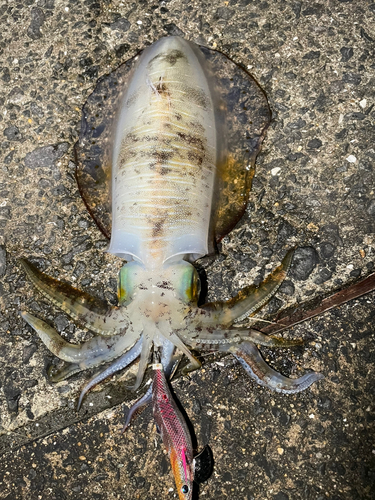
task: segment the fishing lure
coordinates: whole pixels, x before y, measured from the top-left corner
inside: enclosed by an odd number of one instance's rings
[[[195,472],[195,461],[200,459],[205,452],[205,448],[195,459],[193,456],[193,449],[191,437],[186,423],[171,393],[164,371],[162,363],[154,363],[152,366],[153,371],[152,384],[152,401],[153,415],[164,444],[169,456],[178,494],[180,500],[191,500],[193,493],[193,483],[196,479]],[[207,478],[201,478],[201,482]]]
[[[212,252],[216,243],[233,228],[245,210],[256,158],[270,118],[266,97],[249,75],[221,54],[201,48],[178,37],[166,37],[153,44],[124,66],[104,89],[102,80],[99,86],[100,106],[97,93],[89,101],[84,110],[81,138],[76,150],[78,164],[77,179],[83,198],[92,215],[105,233],[112,229],[108,252],[127,260],[119,273],[118,306],[113,306],[46,275],[25,259],[21,261],[29,278],[39,291],[71,317],[96,335],[80,345],[69,344],[51,326],[27,312],[22,312],[23,318],[38,334],[49,350],[67,364],[57,373],[51,375],[51,380],[59,381],[79,371],[110,362],[110,366],[88,383],[84,393],[96,383],[139,358],[139,367],[134,390],[141,385],[152,348],[162,348],[166,339],[190,360],[187,370],[199,369],[200,363],[191,353],[191,349],[231,352],[239,359],[249,375],[271,389],[287,393],[303,390],[323,376],[311,372],[298,379],[288,379],[273,371],[261,358],[256,345],[276,347],[295,345],[301,343],[266,336],[254,330],[242,328],[237,324],[261,308],[276,292],[286,275],[292,259],[292,252],[288,253],[281,263],[258,288],[246,287],[230,300],[198,306],[200,279],[192,262]],[[112,190],[111,211],[107,195]],[[114,129],[107,121],[113,118]]]

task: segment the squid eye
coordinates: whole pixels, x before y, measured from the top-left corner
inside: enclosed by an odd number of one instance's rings
[[[195,303],[198,302],[200,291],[200,281],[199,276],[195,268],[191,265],[186,269],[184,270],[184,274],[182,275],[181,286],[182,289],[187,301]]]
[[[118,281],[118,299],[120,305],[127,305],[132,299],[135,291],[140,280],[140,274],[142,269],[139,263],[133,262],[129,262],[122,267],[119,274]]]
[[[192,264],[183,261],[179,263],[172,263],[166,267],[166,272],[169,272],[169,280],[177,296],[186,304],[197,304],[200,292],[200,282],[198,273]]]
[[[189,492],[189,487],[187,485],[183,485],[181,489],[182,493],[183,493],[185,494]]]

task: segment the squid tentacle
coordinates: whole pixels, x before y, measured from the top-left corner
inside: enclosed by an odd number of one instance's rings
[[[165,339],[163,343],[162,355],[161,362],[163,366],[166,376],[168,379],[172,378],[180,360],[181,356],[175,357],[173,355],[175,348],[174,344],[168,340]],[[121,432],[124,433],[131,423],[148,405],[152,399],[152,381],[145,394],[134,403],[132,407],[129,409],[124,426]]]
[[[248,342],[243,342],[237,346],[232,346],[229,350],[236,358],[244,368],[248,375],[256,381],[260,385],[268,388],[274,391],[286,394],[291,394],[300,392],[306,389],[313,383],[324,378],[322,374],[314,372],[308,373],[297,379],[292,379],[284,376],[274,370],[265,362],[256,346]]]
[[[78,365],[79,369],[82,370],[92,367],[98,366],[105,362],[110,361],[119,356],[126,350],[130,348],[139,338],[138,334],[133,331],[131,331],[126,334],[108,337],[96,336],[86,342],[79,345],[71,344],[63,339],[54,328],[43,321],[27,312],[22,312],[21,315],[28,324],[36,331],[43,342],[52,353],[64,361]]]
[[[304,343],[303,339],[287,339],[276,337],[266,335],[259,331],[251,329],[245,329],[235,328],[230,330],[215,330],[212,332],[205,330],[199,333],[195,331],[193,335],[189,336],[185,333],[182,332],[181,335],[189,346],[193,348],[201,348],[210,350],[215,349],[215,346],[220,345],[239,343],[245,341],[249,341],[255,344],[269,347],[284,348],[301,345]]]
[[[91,331],[101,335],[114,335],[119,333],[127,327],[129,322],[126,315],[120,313],[120,309],[116,307],[111,307],[103,300],[93,297],[87,293],[80,291],[69,285],[53,278],[38,270],[35,266],[25,259],[20,259],[21,264],[32,283],[45,297],[75,320],[76,320]]]
[[[153,341],[152,336],[144,331],[143,336],[142,348],[141,349],[140,358],[136,380],[134,385],[129,388],[132,390],[137,390],[140,386],[142,382],[146,370],[150,355],[151,348]]]
[[[182,373],[185,374],[200,368],[201,366],[200,361],[195,358],[190,351],[185,345],[183,341],[181,340],[180,335],[184,336],[182,332],[178,331],[173,332],[168,324],[160,323],[158,326],[160,330],[164,337],[174,344],[174,346],[180,350],[184,354],[188,357],[190,363],[184,368]]]
[[[120,433],[124,433],[130,425],[133,420],[139,415],[143,412],[150,403],[152,399],[152,384],[151,382],[145,394],[135,402],[129,410],[126,419],[125,423]]]
[[[89,390],[96,385],[110,376],[119,371],[125,368],[131,364],[141,353],[142,345],[143,338],[141,337],[136,343],[133,347],[120,357],[114,361],[111,365],[101,372],[93,376],[87,383],[82,390],[78,402],[77,407],[77,411],[79,411],[84,397]]]
[[[290,250],[283,259],[281,265],[271,272],[263,282],[257,287],[252,285],[244,288],[234,297],[228,301],[222,302],[209,303],[202,306],[201,309],[212,312],[215,323],[227,326],[240,321],[253,314],[264,306],[278,290],[286,276],[292,261],[294,250]]]
[[[57,383],[70,377],[77,373],[78,373],[82,370],[78,364],[72,363],[64,362],[64,365],[59,369],[52,365],[49,368],[47,373],[49,381],[53,383]]]

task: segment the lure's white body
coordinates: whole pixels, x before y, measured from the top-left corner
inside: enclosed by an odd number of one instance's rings
[[[112,183],[112,232],[109,252],[126,259],[140,262],[148,269],[161,269],[165,263],[183,259],[194,260],[208,253],[209,230],[217,157],[217,137],[214,108],[216,101],[204,63],[204,58],[198,48],[178,37],[167,37],[145,49],[140,57],[122,101],[114,144]]]

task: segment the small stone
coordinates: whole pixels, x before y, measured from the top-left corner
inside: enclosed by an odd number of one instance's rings
[[[280,173],[281,169],[280,167],[276,167],[271,170],[271,175],[274,176],[278,175]]]
[[[8,97],[9,102],[13,104],[18,104],[22,102],[24,98],[24,91],[19,87],[14,87],[9,94]]]
[[[17,126],[12,126],[5,128],[3,133],[6,138],[10,141],[19,141],[22,139],[22,135],[19,130]]]
[[[366,99],[362,99],[359,103],[359,104],[363,110],[364,109],[365,109],[367,105],[367,101]]]
[[[342,62],[347,62],[353,55],[353,48],[343,47],[340,50],[342,56],[341,61]]]
[[[303,56],[303,59],[306,60],[319,59],[320,55],[320,51],[311,51],[309,52]]]
[[[319,259],[317,252],[313,247],[298,247],[295,252],[290,272],[290,276],[299,281],[303,281],[306,280],[318,263]]]
[[[55,325],[58,332],[60,333],[66,329],[69,325],[70,324],[68,319],[67,319],[65,315],[61,314],[57,316],[56,317],[54,320]]]
[[[366,116],[364,113],[358,112],[350,112],[352,113],[347,113],[344,118],[345,118],[345,121],[354,120],[363,120],[367,117]]]
[[[357,160],[355,156],[354,155],[350,155],[345,159],[350,163],[355,163]]]
[[[319,273],[318,277],[314,280],[314,283],[319,284],[321,284],[327,281],[332,277],[332,272],[328,270],[330,269],[324,268],[322,268],[319,272]]]
[[[328,259],[333,256],[336,249],[336,248],[334,245],[329,242],[322,242],[320,245],[320,254],[323,259]]]
[[[30,359],[32,356],[37,350],[37,346],[35,344],[31,344],[29,345],[24,347],[23,351],[22,360],[24,364],[27,364]]]
[[[274,497],[273,495],[273,500],[289,500],[289,496],[285,493],[283,491],[279,491]]]
[[[65,143],[59,143],[54,145],[50,145],[38,148],[31,152],[26,155],[24,160],[25,164],[28,168],[49,167],[54,166],[55,162],[63,156],[68,150],[69,144],[64,142]]]
[[[39,108],[41,107],[36,104],[38,103],[32,102],[30,105],[30,110],[32,115],[37,117],[42,118],[44,115],[42,108]]]
[[[362,27],[360,30],[360,34],[363,39],[369,42],[373,42],[372,43],[375,41]]]
[[[361,75],[350,72],[343,74],[342,79],[343,82],[346,83],[354,85],[358,85],[360,84],[362,79]]]
[[[232,9],[228,9],[227,7],[219,7],[216,11],[214,18],[216,19],[220,19],[229,20],[233,18],[234,12]]]
[[[45,16],[43,11],[41,8],[37,7],[33,7],[31,10],[31,22],[27,30],[27,35],[32,39],[38,39],[42,37],[42,34],[40,30],[43,25],[45,20]]]
[[[128,44],[122,44],[115,48],[116,57],[118,58],[122,58],[130,49],[130,45]]]
[[[283,455],[284,451],[284,449],[280,447],[279,448],[278,446],[277,451],[280,456]]]
[[[297,130],[302,128],[306,126],[306,121],[301,118],[300,118],[295,122],[291,122],[287,124],[287,127],[291,129]]]
[[[4,393],[7,403],[8,409],[10,412],[17,413],[18,411],[18,403],[21,396],[21,390],[18,388],[11,385],[4,385],[3,388]]]
[[[358,277],[361,275],[361,270],[359,267],[358,269],[354,269],[350,272],[350,276],[353,277],[357,278]]]
[[[372,200],[367,209],[367,213],[371,216],[375,216],[375,200]]]
[[[279,289],[280,292],[286,295],[291,296],[294,294],[295,290],[295,288],[292,282],[288,280],[284,280],[282,284]]]
[[[110,23],[110,27],[113,31],[114,30],[125,32],[129,30],[131,25],[131,24],[127,19],[123,18],[119,18],[114,22],[111,24]]]
[[[4,276],[4,275],[6,271],[6,251],[4,246],[2,245],[0,245],[0,277]]]
[[[310,140],[307,145],[307,148],[311,150],[318,149],[322,146],[322,141],[319,139],[315,138],[315,139]]]
[[[170,36],[184,36],[184,32],[173,23],[172,23],[164,25],[164,28]]]

